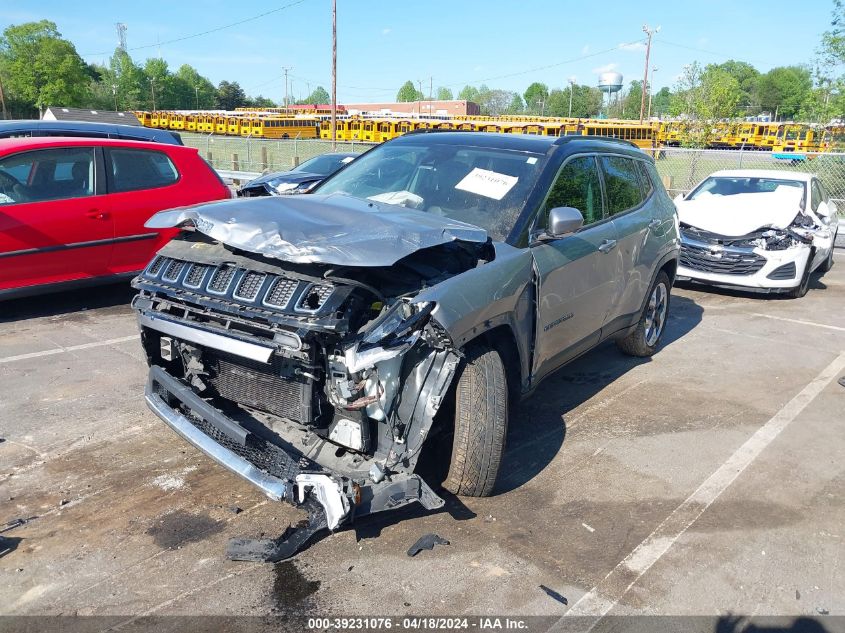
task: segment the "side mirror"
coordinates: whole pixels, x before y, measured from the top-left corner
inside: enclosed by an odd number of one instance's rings
[[[826,218],[830,218],[836,211],[835,205],[832,201],[827,203],[823,202],[818,206],[816,213],[820,216]]]
[[[555,238],[571,233],[575,232],[583,226],[584,220],[583,216],[578,209],[571,207],[557,207],[552,209],[549,214],[549,223],[547,233],[550,237]]]
[[[672,200],[676,203],[680,202],[684,200],[684,194],[680,193],[682,194],[679,194]]]

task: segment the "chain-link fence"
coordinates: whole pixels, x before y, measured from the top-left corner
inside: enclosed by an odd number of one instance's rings
[[[219,170],[251,172],[278,171],[287,170],[312,157],[333,151],[331,141],[316,139],[271,139],[188,133],[182,132],[181,136],[185,145],[197,148],[213,167]],[[335,152],[364,152],[372,147],[373,143],[353,142],[337,142]]]
[[[665,148],[657,152],[656,163],[658,172],[672,197],[689,191],[699,182],[714,172],[727,169],[772,169],[787,172],[809,172],[817,175],[838,207],[841,217],[845,217],[845,153],[800,154],[794,157],[765,151],[741,150],[699,150],[676,148]],[[287,170],[312,157],[332,151],[332,141],[316,139],[281,139],[277,140],[207,134],[181,133],[185,145],[199,149],[202,155],[218,170],[248,172],[262,172]],[[373,147],[374,143],[354,142],[337,142],[336,151],[363,152]],[[845,243],[845,231],[840,239]]]

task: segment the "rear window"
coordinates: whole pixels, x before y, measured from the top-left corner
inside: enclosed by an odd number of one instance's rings
[[[627,158],[615,156],[601,156],[600,160],[604,177],[608,211],[609,215],[621,213],[638,206],[645,200],[641,187],[639,171],[635,161]]]
[[[126,149],[108,149],[108,169],[110,184],[110,190],[114,192],[122,192],[162,187],[175,183],[179,178],[179,174],[175,166],[168,156],[162,152],[150,150]]]

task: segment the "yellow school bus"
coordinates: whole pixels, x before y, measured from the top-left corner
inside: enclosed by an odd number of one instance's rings
[[[773,152],[816,152],[821,150],[821,136],[818,131],[814,128],[804,124],[784,124],[779,127],[777,134],[776,141],[772,146]]]
[[[649,149],[655,146],[654,130],[651,125],[647,124],[640,125],[636,124],[603,124],[588,124],[583,127],[583,134],[588,135],[622,139],[630,141],[639,147],[645,149]]]
[[[197,131],[197,115],[184,115],[184,129],[188,131]]]

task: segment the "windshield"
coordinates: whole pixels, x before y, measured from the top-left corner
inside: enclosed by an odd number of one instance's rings
[[[730,196],[740,194],[747,194],[781,192],[789,192],[798,195],[799,191],[803,195],[804,183],[800,181],[774,178],[756,177],[711,177],[706,180],[685,199],[690,200],[702,199],[712,196]]]
[[[290,171],[294,172],[311,173],[324,176],[332,174],[345,164],[353,160],[354,157],[350,156],[333,154],[327,154],[312,158],[302,163],[297,167]]]
[[[530,152],[432,142],[432,138],[420,138],[418,143],[405,142],[380,146],[358,159],[343,171],[323,182],[315,192],[319,194],[339,193],[430,213],[484,228],[494,240],[505,241],[521,212],[543,166],[544,154]]]

